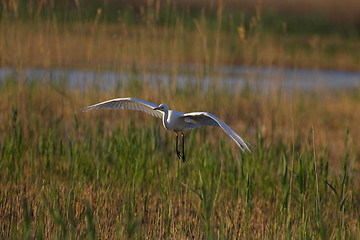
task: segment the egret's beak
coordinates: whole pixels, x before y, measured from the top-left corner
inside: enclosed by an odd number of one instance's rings
[[[153,110],[159,110],[159,107],[155,107],[157,108],[153,108]]]

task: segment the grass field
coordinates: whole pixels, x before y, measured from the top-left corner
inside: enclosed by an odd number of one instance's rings
[[[118,87],[107,91],[100,90],[95,84],[84,91],[69,87],[68,78],[54,83],[51,78],[30,79],[15,75],[0,82],[0,239],[273,239],[360,239],[360,125],[360,89],[333,92],[274,89],[265,94],[262,89],[248,87],[231,90],[210,88],[205,92],[197,82],[181,89],[173,80],[168,88],[160,83],[155,87],[139,78],[138,71],[146,75],[149,69],[140,67],[151,63],[169,66],[169,72],[175,76],[182,64],[191,63],[196,67],[195,75],[199,82],[206,76],[222,79],[208,69],[222,64],[273,65],[302,67],[307,66],[359,69],[358,55],[355,51],[359,38],[301,35],[266,33],[266,29],[251,29],[254,19],[235,26],[233,30],[223,28],[232,24],[219,14],[213,26],[207,14],[189,20],[186,14],[168,25],[159,24],[156,13],[149,10],[139,14],[145,18],[134,24],[131,17],[124,17],[116,24],[101,21],[102,12],[98,11],[98,17],[67,21],[57,19],[49,9],[42,15],[25,20],[15,16],[14,11],[8,9],[2,15],[0,30],[0,66],[9,66],[19,70],[28,67],[75,67],[97,69],[129,70],[133,76],[128,84],[119,83]],[[82,107],[104,100],[128,96],[136,97],[156,103],[166,102],[170,108],[182,111],[208,111],[221,118],[253,145],[252,154],[242,154],[233,142],[219,129],[207,127],[186,132],[186,164],[179,161],[176,156],[174,134],[165,131],[159,120],[140,112],[110,111],[79,112]],[[333,58],[329,58],[318,46],[325,39],[336,42]],[[284,44],[287,40],[297,54],[290,58]],[[312,39],[314,48],[302,44]],[[348,53],[342,47],[347,44]]]
[[[140,113],[105,111],[86,113],[79,112],[80,108],[96,101],[129,94],[129,89],[124,88],[114,93],[97,92],[96,88],[82,95],[74,89],[69,90],[66,85],[46,86],[36,83],[25,86],[9,80],[1,89],[1,183],[0,209],[2,238],[103,238],[207,238],[311,238],[354,239],[359,238],[359,134],[360,115],[356,110],[360,103],[359,93],[339,94],[335,98],[299,93],[294,97],[259,96],[250,90],[234,95],[224,92],[195,94],[188,100],[192,91],[166,92],[164,88],[157,93],[150,93],[145,88],[134,95],[156,102],[165,101],[173,108],[181,110],[205,110],[214,113],[223,119],[254,145],[253,154],[241,155],[238,149],[222,131],[210,128],[202,128],[186,133],[186,151],[188,160],[184,165],[177,159],[174,149],[174,136],[162,129],[160,121]],[[233,114],[227,113],[234,107]]]

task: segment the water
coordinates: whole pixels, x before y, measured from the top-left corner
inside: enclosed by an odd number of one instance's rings
[[[3,82],[10,78],[14,78],[20,81],[28,82],[37,81],[50,81],[53,83],[66,82],[70,88],[78,88],[83,91],[90,87],[96,86],[98,88],[105,91],[128,84],[132,81],[146,82],[152,84],[155,88],[160,85],[168,87],[172,84],[176,83],[179,88],[183,88],[189,85],[198,85],[205,91],[212,86],[233,91],[248,86],[258,89],[267,90],[280,87],[289,91],[297,89],[308,91],[327,90],[347,90],[355,88],[360,88],[360,73],[353,71],[323,70],[295,69],[288,68],[268,67],[224,66],[214,69],[200,70],[193,65],[186,65],[181,67],[176,75],[169,73],[165,68],[161,69],[149,68],[145,70],[121,71],[103,71],[72,69],[48,69],[30,68],[20,71],[10,68],[0,68],[0,81]]]

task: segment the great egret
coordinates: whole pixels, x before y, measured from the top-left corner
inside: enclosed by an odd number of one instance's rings
[[[184,113],[172,110],[169,110],[168,106],[165,104],[156,105],[156,104],[139,99],[133,98],[118,98],[102,102],[80,109],[85,112],[97,109],[126,109],[143,111],[153,116],[161,118],[165,129],[170,131],[174,131],[176,135],[176,150],[178,158],[183,160],[184,163],[186,160],[184,152],[184,137],[183,130],[192,129],[202,125],[209,126],[215,126],[220,127],[224,130],[243,152],[247,151],[251,152],[244,139],[235,132],[226,124],[221,120],[212,114],[205,112],[200,112]],[[180,152],[178,148],[178,136],[179,132],[181,133],[182,151]]]

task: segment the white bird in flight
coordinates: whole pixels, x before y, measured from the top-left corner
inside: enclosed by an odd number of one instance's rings
[[[176,150],[178,158],[186,162],[184,151],[184,137],[183,130],[193,129],[202,125],[209,126],[215,126],[220,127],[224,130],[243,152],[247,151],[251,152],[244,139],[240,136],[221,120],[212,114],[205,112],[198,112],[184,113],[172,110],[170,110],[166,104],[157,105],[153,103],[144,100],[133,98],[118,98],[102,102],[80,109],[85,112],[97,109],[122,109],[137,110],[145,112],[153,116],[161,118],[165,129],[176,133]],[[182,147],[182,151],[178,151],[178,136],[179,132],[181,133]]]

